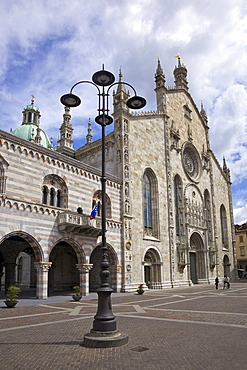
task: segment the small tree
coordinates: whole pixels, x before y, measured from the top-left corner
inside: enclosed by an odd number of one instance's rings
[[[75,290],[75,294],[72,295],[72,297],[75,301],[79,301],[82,297],[82,295],[80,291],[80,286],[74,286],[73,289]]]
[[[18,287],[14,286],[10,286],[7,291],[6,297],[7,295],[7,298],[8,296],[7,301],[13,302],[17,302],[17,300],[13,298],[17,298],[19,295],[21,291],[22,290]]]
[[[81,286],[74,286],[73,288],[75,291],[75,296],[81,296],[80,287]]]

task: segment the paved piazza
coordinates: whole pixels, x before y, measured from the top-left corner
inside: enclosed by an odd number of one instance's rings
[[[79,345],[84,335],[89,332],[92,327],[93,316],[96,312],[97,300],[85,298],[78,303],[70,300],[66,302],[53,303],[39,304],[38,299],[36,305],[28,305],[28,299],[14,309],[5,308],[1,300],[0,307],[0,369],[112,369],[116,370],[151,369],[247,369],[247,282],[241,283],[232,283],[230,290],[215,290],[214,285],[201,285],[190,287],[161,290],[150,290],[143,295],[132,294],[112,295],[113,311],[117,319],[118,329],[129,335],[129,343],[123,347],[107,349],[95,349],[85,348]]]

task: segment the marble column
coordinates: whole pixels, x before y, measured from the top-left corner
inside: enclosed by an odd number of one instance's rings
[[[84,295],[88,295],[89,293],[89,273],[93,266],[93,264],[77,264],[76,267],[79,270],[80,274],[80,282],[81,294]]]
[[[52,262],[35,262],[34,265],[37,271],[36,293],[37,298],[40,299],[47,299],[48,295],[48,271],[52,264]]]

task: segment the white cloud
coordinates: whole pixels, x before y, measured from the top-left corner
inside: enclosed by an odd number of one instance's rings
[[[30,0],[10,0],[1,4],[0,25],[0,74],[1,118],[5,123],[4,129],[15,128],[21,123],[23,107],[29,103],[30,95],[34,94],[42,115],[42,128],[56,139],[62,122],[63,109],[59,101],[60,96],[68,91],[75,82],[84,79],[91,79],[91,75],[103,65],[117,76],[121,66],[126,81],[132,84],[148,101],[147,110],[155,110],[154,77],[158,55],[165,73],[168,87],[173,85],[173,71],[176,61],[175,57],[179,51],[188,71],[189,90],[198,107],[202,100],[208,115],[212,147],[221,163],[224,154],[231,169],[233,181],[241,184],[247,176],[246,132],[247,96],[246,88],[247,42],[247,5],[245,0],[175,0],[171,1],[157,0],[75,0],[69,3],[64,0],[44,0],[34,2]],[[75,127],[75,138],[85,136],[89,116],[93,120],[96,114],[97,98],[93,88],[78,86],[75,92],[82,97],[83,105],[72,111]],[[95,138],[99,129],[92,124]],[[241,215],[245,210],[244,205],[239,207]],[[247,197],[242,193],[242,198],[247,204]]]

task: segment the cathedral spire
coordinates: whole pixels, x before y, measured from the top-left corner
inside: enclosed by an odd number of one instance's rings
[[[119,74],[119,81],[117,89],[117,93],[123,92],[126,93],[125,84],[124,86],[123,79],[123,75],[120,67]]]
[[[165,111],[166,103],[166,99],[165,95],[166,91],[165,82],[165,76],[163,72],[159,58],[158,59],[158,63],[155,75],[155,80],[156,86],[155,90],[156,94],[157,110],[161,112]]]
[[[126,104],[127,101],[129,97],[129,92],[126,92],[125,85],[123,81],[123,75],[121,70],[120,68],[119,75],[119,80],[117,89],[116,93],[114,90],[113,95],[113,97],[114,113],[118,111],[119,109],[124,110],[129,110],[129,109]]]
[[[158,57],[158,63],[155,76],[157,78],[158,76],[162,76],[165,77],[163,71],[162,67],[161,66],[160,60]]]
[[[231,181],[230,178],[230,170],[227,166],[226,161],[224,156],[223,158],[223,171],[225,174],[229,182]]]
[[[207,115],[203,105],[203,103],[201,100],[201,109],[200,113],[204,123],[207,125],[208,119],[207,120]]]
[[[86,144],[91,143],[92,141],[93,136],[92,138],[92,132],[90,119],[89,117],[88,127],[87,132],[88,130],[88,133],[86,137]]]
[[[70,122],[71,118],[70,112],[70,108],[66,106],[64,108],[65,111],[63,115],[63,122],[60,128],[60,138],[57,143],[58,143],[58,146],[57,151],[62,152],[60,153],[66,154],[72,156],[74,152],[73,145],[72,135],[73,133],[73,128]]]
[[[186,90],[188,91],[187,71],[187,70],[184,64],[181,64],[181,59],[180,55],[177,55],[178,63],[177,67],[176,65],[174,71],[175,85],[177,88],[181,88]]]

